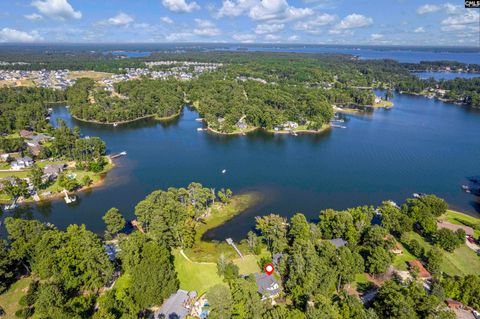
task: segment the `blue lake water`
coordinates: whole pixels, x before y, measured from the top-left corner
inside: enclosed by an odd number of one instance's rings
[[[333,129],[319,135],[284,136],[257,132],[244,136],[221,136],[196,131],[202,124],[196,121],[197,114],[186,107],[181,118],[168,123],[160,123],[148,120],[115,127],[79,122],[71,118],[66,108],[60,107],[54,109],[52,120],[63,117],[70,126],[78,125],[83,135],[98,136],[105,140],[111,153],[127,151],[127,156],[116,160],[116,167],[106,177],[104,187],[80,195],[79,204],[69,207],[62,200],[37,207],[23,207],[16,216],[33,217],[52,222],[62,229],[72,223],[86,223],[89,229],[100,232],[105,227],[101,218],[110,207],[118,207],[127,218],[133,218],[134,206],[154,189],[185,186],[193,180],[214,188],[229,187],[237,193],[253,190],[263,194],[263,201],[219,228],[206,233],[208,238],[223,239],[227,237],[242,238],[254,225],[254,216],[275,213],[290,216],[297,212],[303,212],[310,218],[317,218],[321,209],[330,208],[342,209],[363,204],[377,205],[388,198],[400,203],[414,192],[433,193],[447,200],[453,208],[478,216],[480,212],[480,200],[463,192],[460,187],[465,181],[465,176],[480,175],[480,111],[415,96],[396,95],[393,101],[396,105],[390,110],[379,110],[367,115],[347,115],[346,129]]]
[[[414,72],[416,73],[412,73],[422,79],[426,79],[433,78],[436,80],[451,80],[457,78],[468,78],[466,79],[480,77],[480,73],[471,73],[457,72],[459,73],[453,72]]]

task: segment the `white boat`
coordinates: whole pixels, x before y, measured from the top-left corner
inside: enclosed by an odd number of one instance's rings
[[[64,188],[63,192],[65,196],[64,197],[65,202],[68,204],[75,202],[76,202],[77,198],[75,195],[71,196],[69,196],[67,191]]]
[[[205,129],[201,128],[197,128],[197,131],[203,131]]]
[[[228,171],[225,169],[224,169],[222,170],[222,174],[224,174]]]
[[[4,210],[7,210],[5,211],[16,209],[18,206],[18,204],[14,203],[13,204],[7,205],[4,206]]]
[[[118,126],[118,123],[113,123],[113,126],[116,127]]]
[[[298,136],[298,134],[297,133],[292,131],[291,135],[292,134],[294,136]]]
[[[200,122],[204,121],[203,120],[202,118],[196,118],[195,121]]]

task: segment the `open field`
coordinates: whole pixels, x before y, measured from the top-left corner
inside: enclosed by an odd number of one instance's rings
[[[92,71],[72,71],[68,73],[68,78],[71,79],[86,78],[90,78],[96,81],[103,80],[108,78],[113,74],[109,73]]]
[[[474,228],[475,238],[480,239],[480,219],[472,216],[467,215],[463,213],[451,210],[448,210],[444,215],[440,216],[440,218],[439,219],[448,221],[449,222],[455,224],[469,226],[473,228]]]
[[[480,270],[480,257],[474,251],[469,248],[464,244],[451,253],[443,251],[444,254],[442,263],[441,268],[442,271],[450,276],[459,275],[463,276],[469,274],[478,274]],[[406,234],[407,240],[416,239],[425,250],[427,251],[431,249],[432,245],[429,243],[422,237],[418,234],[414,232],[410,232]]]
[[[28,289],[31,279],[30,277],[25,277],[17,281],[4,293],[0,295],[0,305],[5,311],[6,315],[0,318],[5,319],[19,319],[15,316],[15,312],[20,309],[19,301],[21,297],[25,295]]]
[[[380,102],[376,103],[374,103],[372,107],[377,108],[390,108],[394,105],[392,101],[383,100],[383,98]]]

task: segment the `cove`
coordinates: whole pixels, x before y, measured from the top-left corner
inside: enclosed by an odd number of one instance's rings
[[[466,176],[480,175],[480,111],[421,97],[397,94],[393,100],[395,106],[390,110],[379,109],[367,114],[346,116],[345,129],[332,129],[317,135],[275,135],[260,131],[243,136],[222,136],[196,130],[203,125],[195,120],[199,114],[186,107],[179,118],[166,123],[144,120],[116,127],[86,123],[74,120],[65,107],[55,107],[51,121],[61,118],[70,126],[79,126],[83,135],[98,136],[105,140],[110,154],[127,150],[128,156],[116,159],[116,167],[106,176],[104,187],[80,194],[76,206],[67,206],[62,200],[40,205],[25,206],[13,213],[4,213],[1,218],[12,216],[37,219],[50,222],[63,229],[71,223],[84,224],[93,231],[102,232],[105,226],[101,218],[110,207],[116,207],[129,219],[134,218],[134,206],[153,190],[171,187],[183,187],[194,181],[213,188],[229,187],[236,193],[256,191],[263,195],[263,200],[225,224],[206,233],[204,239],[243,238],[254,225],[254,216],[272,213],[290,216],[297,212],[305,213],[311,219],[317,218],[321,209],[329,208],[342,209],[359,205],[377,205],[388,199],[401,203],[414,192],[433,193],[445,199],[453,208],[479,217],[480,201],[459,189]]]

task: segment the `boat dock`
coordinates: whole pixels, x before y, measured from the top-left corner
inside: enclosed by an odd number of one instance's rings
[[[227,237],[226,242],[233,247],[239,256],[243,259],[244,257],[243,255],[233,241],[232,238],[228,238]]]
[[[125,151],[122,152],[117,154],[111,155],[110,156],[111,159],[114,159],[122,156],[126,156],[127,154],[127,152]]]

